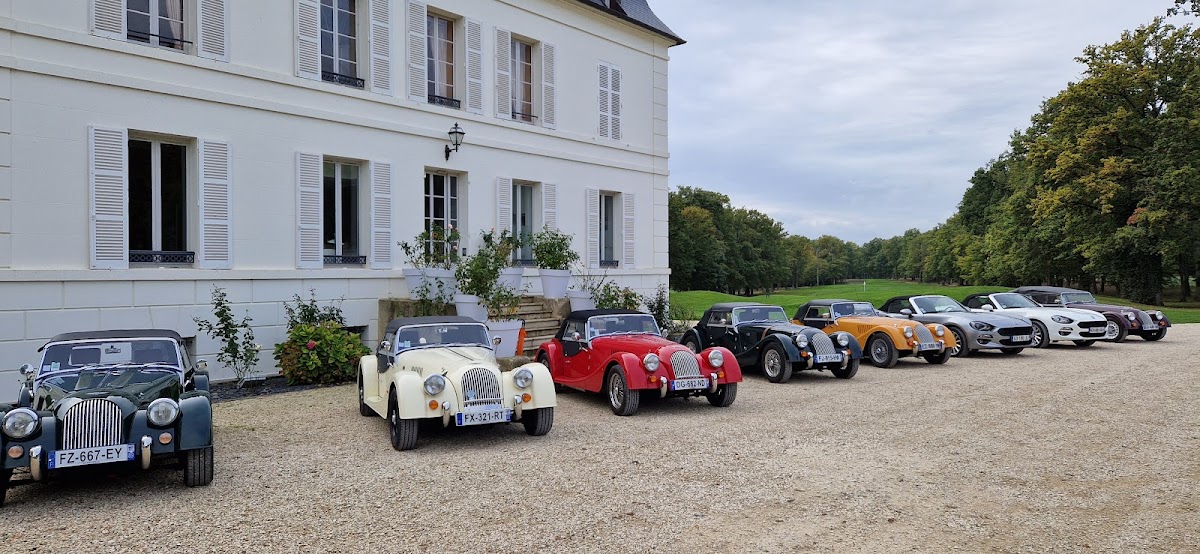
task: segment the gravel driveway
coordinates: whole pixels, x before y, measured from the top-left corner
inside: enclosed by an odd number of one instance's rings
[[[1200,550],[1200,366],[1195,357],[1200,324],[1174,328],[1164,341],[1053,347],[1012,357],[986,353],[936,366],[905,358],[893,369],[863,368],[851,382],[805,372],[784,385],[769,384],[757,373],[749,375],[731,409],[716,409],[703,400],[648,402],[634,418],[616,418],[598,395],[560,394],[555,426],[547,437],[527,437],[519,425],[424,433],[418,450],[401,453],[390,449],[384,419],[358,417],[351,385],[217,404],[216,478],[208,488],[185,489],[179,470],[62,477],[50,484],[17,487],[0,513],[0,551],[150,551],[159,548],[188,552],[393,552],[634,551],[1043,552],[1194,552]]]

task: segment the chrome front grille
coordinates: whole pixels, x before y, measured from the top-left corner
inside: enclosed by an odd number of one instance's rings
[[[935,342],[932,332],[924,325],[919,324],[915,326],[915,336],[920,343],[931,343]]]
[[[464,396],[464,406],[469,407],[483,405],[492,405],[501,403],[501,391],[498,379],[492,371],[482,368],[472,368],[466,371],[462,379],[462,392]]]
[[[811,344],[816,354],[821,355],[833,354],[838,353],[830,336],[823,333],[814,333],[811,338],[810,344]]]
[[[695,378],[701,376],[699,364],[694,354],[687,350],[680,350],[671,354],[670,359],[670,363],[676,379],[687,378]]]
[[[122,415],[119,406],[110,400],[102,399],[86,399],[69,408],[62,419],[62,449],[66,450],[110,446],[124,443]]]

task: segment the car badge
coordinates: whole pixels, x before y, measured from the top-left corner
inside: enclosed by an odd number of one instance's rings
[[[475,398],[476,394],[474,390],[468,389],[465,392],[466,399],[469,401],[473,401]]]

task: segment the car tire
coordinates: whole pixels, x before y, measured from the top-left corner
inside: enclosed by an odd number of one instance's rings
[[[1077,340],[1073,341],[1076,346],[1082,348],[1090,347],[1097,342],[1094,340]]]
[[[1119,343],[1124,342],[1128,335],[1128,331],[1122,324],[1117,321],[1116,316],[1106,316],[1107,323],[1106,326],[1106,332],[1104,340],[1108,342]]]
[[[419,429],[419,421],[415,419],[400,419],[398,413],[398,405],[394,390],[390,393],[388,413],[388,419],[391,444],[395,450],[402,451],[414,449],[417,445]]]
[[[638,410],[640,402],[640,391],[629,389],[623,369],[618,365],[613,365],[610,369],[605,380],[607,394],[611,409],[616,416],[630,416],[635,414]]]
[[[885,333],[876,333],[869,338],[867,342],[867,348],[868,356],[872,365],[882,368],[890,368],[896,365],[898,358],[898,352],[896,348],[892,343],[891,339]]]
[[[682,344],[694,353],[699,353],[703,347],[694,333],[689,332],[685,336],[682,342]]]
[[[1156,331],[1148,332],[1143,333],[1141,336],[1144,340],[1153,342],[1160,340],[1165,337],[1166,333],[1166,329],[1161,329]]]
[[[951,357],[950,350],[944,350],[941,352],[921,355],[928,363],[936,365],[945,364]]]
[[[954,326],[950,326],[949,329],[953,335],[958,346],[950,352],[953,357],[959,357],[963,358],[970,357],[973,353],[969,346],[969,342],[965,333],[959,328]]]
[[[0,469],[0,508],[4,505],[6,494],[13,469]]]
[[[1048,330],[1046,326],[1037,320],[1031,322],[1033,329],[1033,340],[1030,347],[1033,348],[1044,348],[1050,345],[1050,338],[1048,334]]]
[[[772,383],[785,383],[791,378],[793,370],[791,362],[788,359],[784,349],[777,343],[773,342],[765,347],[760,362],[760,366],[765,377]]]
[[[213,446],[189,450],[184,452],[184,482],[187,487],[207,486],[212,482],[214,471]]]
[[[552,429],[554,418],[554,407],[548,407],[524,411],[522,415],[522,423],[527,434],[531,436],[541,436],[546,434]]]
[[[847,365],[846,369],[832,369],[831,372],[837,379],[850,379],[855,376],[860,366],[860,359],[852,359]]]
[[[376,415],[374,411],[365,403],[365,393],[361,368],[360,369],[358,380],[358,396],[359,412],[361,416],[367,417]]]
[[[553,380],[554,373],[550,365],[548,355],[544,352],[540,352],[537,357],[537,363],[541,363],[542,365],[546,366],[551,375]],[[563,386],[556,381],[553,382],[555,394],[563,392]]]
[[[1005,355],[1010,355],[1008,356],[1016,355],[1022,352],[1024,349],[1022,346],[1017,348],[1004,348],[1000,349],[1001,353]]]
[[[710,393],[706,394],[706,398],[712,406],[724,408],[733,404],[737,396],[737,391],[738,387],[736,383],[731,383],[719,387],[715,393]]]

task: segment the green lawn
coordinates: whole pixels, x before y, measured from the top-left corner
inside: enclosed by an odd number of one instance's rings
[[[893,296],[928,294],[943,294],[960,301],[970,294],[1011,290],[1007,287],[983,286],[947,286],[934,284],[884,280],[866,280],[834,285],[778,291],[771,295],[761,295],[749,298],[708,291],[671,292],[671,304],[685,307],[693,313],[694,319],[712,304],[724,301],[750,300],[782,306],[791,316],[798,306],[812,299],[823,298],[842,298],[869,302],[878,306]],[[1200,323],[1200,308],[1182,308],[1176,307],[1158,308],[1135,304],[1114,297],[1098,296],[1101,302],[1125,305],[1132,305],[1148,309],[1161,309],[1173,323]]]

